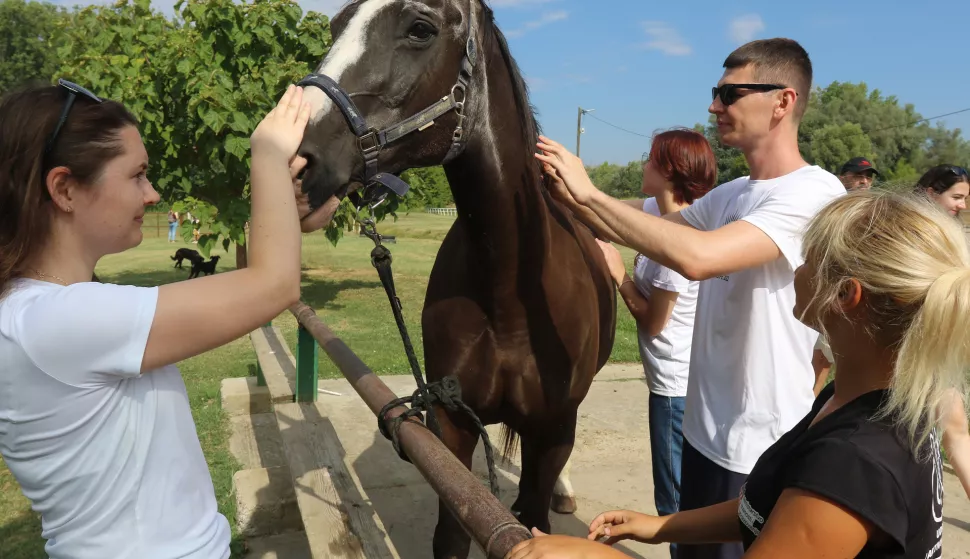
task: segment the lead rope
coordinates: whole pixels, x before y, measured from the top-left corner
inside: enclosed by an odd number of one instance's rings
[[[434,404],[438,403],[448,410],[465,412],[475,426],[484,442],[490,490],[494,497],[499,498],[499,489],[492,446],[487,430],[473,410],[462,401],[460,384],[456,376],[450,375],[437,382],[426,384],[403,317],[402,305],[396,293],[392,271],[392,256],[390,250],[382,244],[382,237],[377,231],[373,219],[354,219],[360,224],[362,233],[376,244],[371,253],[371,262],[376,269],[389,301],[417,387],[412,396],[393,400],[383,407],[378,416],[379,430],[393,445],[400,458],[410,463],[410,459],[400,446],[398,431],[402,423],[412,417],[424,421],[422,411],[427,412],[427,426],[441,440],[441,431],[434,410]],[[393,419],[387,418],[387,413],[395,407],[410,404],[408,411]]]

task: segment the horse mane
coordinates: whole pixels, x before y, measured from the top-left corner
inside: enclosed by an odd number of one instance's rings
[[[503,61],[508,69],[513,91],[513,95],[518,121],[522,124],[521,128],[526,151],[527,160],[532,164],[531,168],[536,171],[530,174],[541,184],[543,176],[539,164],[534,157],[536,146],[541,129],[536,117],[536,109],[529,99],[528,85],[523,77],[516,61],[512,56],[505,37],[495,21],[494,13],[485,0],[480,0],[485,15],[486,25],[484,35],[485,51],[489,50],[491,46],[496,46],[501,54]]]

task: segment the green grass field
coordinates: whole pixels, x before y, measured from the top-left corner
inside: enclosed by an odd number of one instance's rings
[[[304,237],[303,262],[303,298],[334,331],[378,374],[409,374],[408,366],[388,302],[369,257],[373,242],[348,233],[335,248],[319,233]],[[228,423],[220,407],[219,389],[222,378],[251,375],[256,361],[247,336],[216,350],[180,363],[180,367],[187,387],[200,440],[210,468],[221,512],[235,525],[235,511],[231,480],[238,466],[228,450]],[[408,327],[419,359],[423,361],[420,327],[420,314],[427,282],[439,244],[455,218],[414,212],[378,226],[382,234],[397,236],[397,243],[388,245],[394,255],[394,274]],[[164,219],[164,214],[146,218],[144,243],[136,249],[103,259],[96,272],[104,282],[145,286],[161,285],[186,279],[189,270],[175,270],[169,256],[186,243],[167,243],[165,223],[156,224],[151,218]],[[0,559],[32,559],[45,557],[39,522],[9,471],[0,460]],[[620,304],[613,361],[639,361],[635,322]],[[294,351],[296,342],[296,322],[287,311],[274,321]],[[220,248],[212,253],[222,255],[217,271],[224,272],[235,268],[235,253],[232,246],[228,254]],[[340,374],[320,351],[320,375],[327,378]],[[624,251],[625,260],[632,262],[633,252]]]

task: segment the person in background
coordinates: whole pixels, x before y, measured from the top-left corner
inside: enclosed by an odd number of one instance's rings
[[[178,225],[179,219],[178,213],[170,209],[168,212],[168,225],[169,229],[168,234],[168,241],[171,243],[176,242],[176,230]]]
[[[121,253],[140,244],[145,210],[160,200],[147,176],[149,160],[134,116],[122,104],[101,98],[77,85],[60,79],[57,86],[31,86],[5,95],[0,102],[0,206],[5,214],[0,230],[0,455],[40,518],[46,554],[50,559],[227,559],[232,529],[219,511],[210,473],[200,444],[178,362],[226,344],[270,320],[300,298],[301,215],[291,182],[307,161],[295,155],[310,115],[299,88],[290,86],[277,105],[260,122],[251,136],[251,211],[255,228],[249,240],[249,268],[151,288],[91,282],[95,267],[104,255]]]
[[[639,254],[635,258],[633,279],[628,275],[619,251],[611,244],[598,240],[620,295],[637,323],[639,349],[649,390],[648,417],[655,506],[659,516],[669,515],[679,510],[681,470],[683,443],[682,425],[689,373],[691,344],[699,284]],[[642,193],[648,197],[644,200],[631,200],[626,202],[632,207],[658,217],[686,208],[711,190],[716,181],[717,165],[711,146],[703,134],[687,129],[674,129],[657,134],[653,139],[651,150],[643,159]],[[677,549],[671,545],[671,553],[674,557]]]
[[[875,169],[867,158],[861,157],[856,157],[846,162],[842,167],[839,176],[839,178],[847,191],[864,190],[871,189],[875,176],[880,173]]]
[[[930,168],[919,180],[913,191],[924,195],[933,202],[955,217],[959,217],[960,212],[966,209],[966,202],[970,192],[970,175],[966,169],[955,165],[944,164]]]
[[[813,69],[807,52],[794,40],[779,38],[749,42],[737,49],[724,60],[725,71],[712,93],[711,113],[715,115],[722,143],[741,149],[752,173],[717,187],[686,209],[658,217],[639,211],[597,190],[587,176],[581,160],[553,141],[541,136],[536,156],[543,164],[553,194],[602,236],[629,247],[689,279],[700,282],[683,427],[681,512],[734,499],[760,455],[811,410],[816,379],[810,364],[817,333],[790,315],[794,300],[794,271],[802,263],[801,240],[807,223],[823,205],[846,192],[835,175],[804,161],[798,147],[798,126],[809,102]],[[679,559],[730,559],[742,556],[740,543],[692,542],[676,549]]]
[[[919,559],[943,557],[943,486],[939,436],[940,410],[951,392],[963,393],[970,354],[964,326],[970,313],[970,249],[960,226],[912,196],[888,192],[855,192],[829,203],[812,221],[804,236],[804,263],[795,273],[796,300],[792,312],[809,327],[826,334],[836,359],[836,380],[825,387],[808,413],[760,456],[738,496],[718,504],[661,517],[623,510],[604,512],[591,522],[587,542],[574,538],[542,535],[518,545],[508,555],[509,559],[624,558],[611,544],[627,539],[654,544],[664,542],[743,542],[745,559],[886,558]]]

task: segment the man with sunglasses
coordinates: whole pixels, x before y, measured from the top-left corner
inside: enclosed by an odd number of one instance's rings
[[[684,438],[681,510],[697,509],[735,499],[760,455],[811,411],[815,378],[810,361],[818,334],[794,318],[794,271],[802,264],[801,239],[806,224],[822,206],[846,192],[835,175],[803,161],[796,138],[800,121],[808,105],[813,70],[807,52],[793,39],[756,40],[738,48],[725,60],[723,76],[713,91],[709,112],[714,114],[722,143],[741,149],[751,170],[751,175],[720,185],[687,209],[661,218],[644,214],[598,191],[588,179],[581,161],[556,142],[541,137],[537,156],[552,179],[553,193],[603,236],[633,249],[692,280],[701,280],[696,316],[683,428]],[[684,544],[677,547],[679,559],[742,557],[742,544]],[[807,512],[813,503],[801,504]]]

